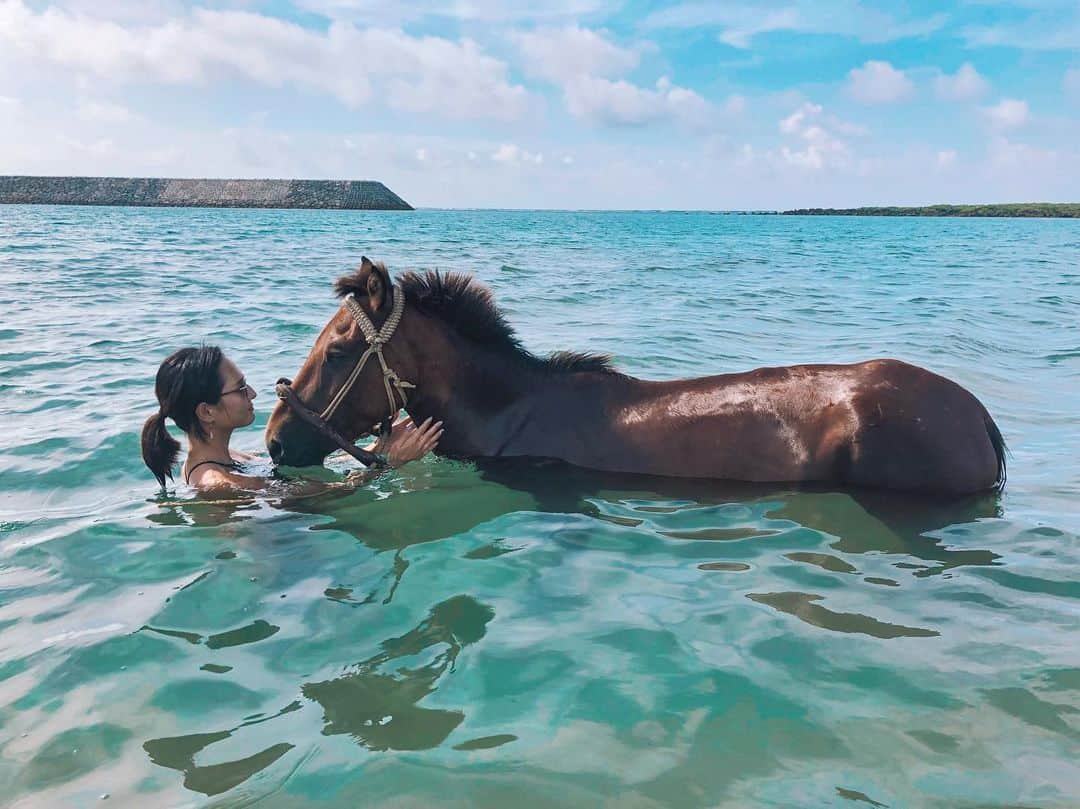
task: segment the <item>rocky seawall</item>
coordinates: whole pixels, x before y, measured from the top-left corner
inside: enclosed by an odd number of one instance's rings
[[[390,210],[413,210],[411,206],[380,182],[270,179],[187,179],[86,177],[0,176],[0,204],[106,205],[111,206],[278,208]]]

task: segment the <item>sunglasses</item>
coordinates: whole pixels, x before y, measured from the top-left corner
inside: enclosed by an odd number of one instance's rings
[[[226,396],[234,393],[243,392],[246,394],[253,392],[253,388],[246,382],[246,379],[242,378],[237,387],[222,392],[220,396]]]

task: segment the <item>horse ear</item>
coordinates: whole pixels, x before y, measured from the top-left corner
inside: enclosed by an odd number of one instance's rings
[[[366,257],[361,257],[361,270],[367,270],[368,274],[366,284],[369,306],[372,312],[378,312],[385,308],[388,300],[391,283],[388,271],[382,263],[373,263]]]

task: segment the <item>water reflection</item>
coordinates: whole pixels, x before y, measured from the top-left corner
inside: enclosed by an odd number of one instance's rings
[[[352,666],[348,672],[332,679],[302,684],[300,693],[323,709],[323,735],[347,734],[370,750],[423,750],[441,745],[466,717],[462,711],[425,708],[418,704],[436,689],[440,678],[452,671],[462,649],[482,639],[495,610],[467,595],[458,595],[436,604],[422,622],[403,635],[382,642],[380,652]],[[261,724],[301,709],[305,704],[297,700],[271,716],[254,716],[229,729],[148,740],[143,747],[153,763],[184,773],[184,787],[210,796],[225,792],[270,766],[295,746],[282,740],[247,756],[209,765],[196,761],[209,747],[233,738],[241,729]],[[510,733],[463,742],[462,750],[492,749],[515,739]],[[431,659],[413,665],[427,651]],[[228,667],[218,667],[216,671],[229,671]]]
[[[938,631],[889,623],[856,613],[843,613],[830,610],[816,603],[823,599],[821,595],[797,592],[760,593],[750,593],[747,597],[756,602],[765,604],[777,610],[794,616],[811,625],[838,632],[863,634],[882,639],[905,637],[939,637]]]
[[[829,547],[844,554],[886,553],[907,555],[928,563],[914,568],[918,577],[938,574],[960,566],[994,566],[1000,556],[990,550],[946,547],[943,529],[1001,516],[1000,496],[993,494],[950,500],[871,490],[833,491],[816,487],[657,477],[596,472],[549,461],[510,460],[485,462],[478,466],[482,478],[533,496],[538,511],[584,514],[634,528],[649,520],[664,537],[725,542],[773,536],[786,526],[767,528],[752,520],[733,524],[675,527],[675,520],[664,521],[664,515],[698,507],[746,504],[763,506],[757,513],[775,522],[788,521],[836,538]],[[824,554],[792,554],[792,560],[830,565]],[[831,563],[854,572],[854,566],[831,555]],[[963,528],[954,528],[952,536],[959,539]]]
[[[673,555],[700,553],[700,542],[723,543],[719,556],[771,556],[770,542],[778,548],[776,554],[797,565],[789,572],[778,568],[777,574],[805,585],[835,589],[838,585],[827,574],[855,575],[860,572],[854,557],[866,554],[904,556],[892,564],[918,578],[937,575],[962,566],[995,566],[1000,556],[989,549],[949,547],[946,542],[964,540],[967,526],[978,520],[1001,516],[997,494],[951,501],[886,492],[866,491],[834,492],[809,486],[797,487],[598,473],[549,462],[485,462],[480,468],[484,477],[516,490],[530,492],[541,510],[582,513],[626,528],[651,531],[664,538],[687,541],[687,546],[666,548]],[[750,599],[816,627],[836,632],[862,634],[881,639],[937,637],[937,629],[890,622],[855,612],[833,610],[821,603],[825,595],[797,590],[748,593]],[[746,561],[723,558],[697,565],[701,571],[748,571]],[[789,542],[827,543],[833,554],[816,550],[780,552]],[[881,587],[901,587],[901,582],[889,576],[867,575],[862,581]],[[825,577],[801,571],[809,567],[825,572]],[[758,547],[747,551],[747,541]]]
[[[491,608],[466,595],[459,595],[435,605],[425,620],[404,635],[382,642],[382,652],[359,663],[347,674],[330,680],[305,684],[302,688],[303,695],[320,704],[324,711],[324,735],[348,734],[370,750],[422,750],[440,745],[464,719],[463,712],[424,708],[416,704],[435,690],[437,681],[451,669],[463,647],[482,639],[495,613]],[[413,658],[434,647],[439,649],[430,660],[416,667],[400,666],[391,672],[386,670],[393,661]]]
[[[142,630],[151,632],[165,636],[178,638],[186,641],[194,645],[204,644],[211,649],[219,649],[258,642],[272,636],[278,632],[280,628],[260,618],[248,624],[239,628],[221,633],[213,634],[205,638],[197,633],[145,625]]]
[[[154,739],[144,742],[143,748],[155,764],[182,772],[186,788],[208,795],[216,795],[231,789],[268,767],[295,746],[285,742],[273,744],[249,756],[216,764],[200,765],[195,762],[196,756],[212,745],[230,738],[242,728],[263,723],[300,709],[300,703],[294,702],[272,716],[246,721],[228,730]]]
[[[653,531],[658,537],[686,541],[691,549],[699,542],[738,543],[748,540],[765,541],[799,526],[819,533],[834,553],[800,550],[784,554],[789,561],[829,572],[858,573],[856,561],[840,557],[872,553],[902,556],[892,566],[918,578],[941,574],[962,566],[995,566],[1000,556],[989,549],[950,547],[964,538],[964,525],[1001,515],[997,495],[950,501],[885,492],[867,491],[835,492],[812,487],[656,477],[595,472],[552,461],[509,459],[466,464],[446,461],[413,466],[414,474],[392,476],[356,490],[330,490],[320,497],[302,493],[263,502],[261,507],[289,515],[306,514],[321,518],[310,530],[345,532],[376,552],[393,552],[382,581],[356,596],[348,586],[327,589],[327,598],[350,604],[391,603],[410,565],[405,551],[413,546],[467,533],[479,525],[514,512],[531,511],[585,515],[614,525]],[[223,520],[231,508],[235,517],[246,518],[258,507],[245,500],[218,505],[173,506],[156,520]],[[470,552],[469,559],[493,558],[515,550],[513,543],[498,540]],[[862,580],[883,587],[901,586],[892,576],[868,575]],[[702,570],[724,570],[741,563],[725,558],[706,563]],[[799,613],[822,617],[820,604]]]
[[[914,569],[917,577],[936,575],[960,566],[988,566],[997,564],[1000,555],[985,549],[958,549],[947,547],[939,533],[944,529],[985,519],[1001,517],[1000,497],[994,493],[951,501],[878,491],[856,491],[849,493],[825,492],[804,492],[788,497],[772,516],[785,518],[838,537],[829,547],[841,552],[853,554],[878,553],[903,554],[930,563]]]
[[[261,510],[326,517],[311,529],[345,531],[376,551],[395,551],[392,592],[409,564],[400,554],[409,547],[463,533],[505,514],[523,511],[580,514],[631,528],[649,522],[659,535],[675,539],[727,542],[774,536],[789,522],[835,537],[830,548],[844,554],[884,553],[911,556],[921,563],[901,562],[896,566],[913,570],[916,577],[934,576],[960,566],[993,566],[1000,557],[988,549],[949,547],[945,541],[963,536],[963,525],[1002,515],[997,494],[952,501],[870,490],[840,492],[801,486],[671,478],[598,472],[551,461],[531,459],[501,459],[465,464],[447,461],[415,467],[417,474],[359,488],[307,491],[301,483],[294,492],[285,487],[268,498],[238,498],[221,501],[208,500],[162,501],[162,509],[148,518],[160,525],[224,525],[250,519]],[[689,508],[730,505],[760,506],[759,513],[778,524],[777,529],[752,523],[685,525],[663,517]],[[826,565],[825,554],[814,560],[804,553],[791,560]],[[513,549],[494,547],[487,551],[495,556]],[[833,555],[836,565],[853,567]],[[393,498],[394,508],[386,508],[386,498]]]
[[[467,465],[440,462],[417,467],[416,474],[390,476],[358,490],[326,497],[262,502],[263,518],[290,520],[301,514],[319,517],[302,523],[309,533],[332,531],[345,535],[334,540],[351,547],[351,539],[374,552],[375,568],[356,578],[364,584],[320,583],[317,592],[329,603],[357,608],[390,603],[410,571],[410,556],[422,569],[425,555],[408,551],[416,545],[467,534],[480,525],[523,510],[569,515],[578,522],[549,538],[552,546],[577,553],[607,540],[621,553],[650,555],[643,565],[685,559],[690,570],[724,588],[779,577],[833,588],[861,586],[872,603],[886,605],[887,590],[961,566],[993,567],[1000,557],[989,549],[959,547],[962,527],[1000,514],[996,497],[950,503],[869,492],[847,492],[596,473],[559,464],[518,461]],[[348,737],[370,751],[425,750],[441,746],[464,723],[467,708],[427,707],[423,703],[449,675],[463,649],[484,637],[495,610],[473,596],[462,594],[436,603],[417,626],[380,644],[378,652],[325,678],[301,684],[305,704],[319,706],[322,735]],[[144,746],[154,763],[183,772],[185,787],[210,795],[227,790],[276,762],[293,747],[288,739],[266,740],[248,755],[213,765],[196,760],[209,748],[235,735],[247,722],[231,729],[148,741]],[[882,640],[938,637],[938,629],[917,620],[891,621],[829,606],[825,589],[770,587],[736,595],[818,629]],[[842,670],[800,640],[773,638],[752,646],[753,655],[776,666],[874,691],[897,694],[916,703],[956,708],[956,701],[937,691],[917,688],[899,673],[874,665]],[[740,718],[737,707],[725,706],[711,686],[693,706],[709,719],[687,739],[691,770],[716,770],[713,748]],[[277,625],[259,619],[209,636],[150,626],[146,630],[208,647],[226,649],[267,639],[279,631]],[[1041,728],[1061,731],[1062,713],[1005,690],[986,693],[985,699],[1003,712],[1037,717]],[[472,562],[487,564],[527,547],[530,540],[487,535],[483,544],[457,553]],[[463,741],[455,748],[463,752],[492,749],[517,740],[508,732]],[[761,769],[741,760],[739,771],[704,779],[717,789]],[[679,786],[660,774],[646,793],[678,795]],[[305,552],[289,560],[290,578],[302,577],[307,565]],[[829,735],[816,741],[840,754],[842,745]],[[911,743],[942,746],[948,740],[928,735]],[[617,545],[605,532],[643,539]],[[897,578],[879,575],[883,553]],[[590,517],[605,528],[590,531]],[[544,602],[550,607],[558,596],[548,594]],[[240,504],[241,516],[256,506]],[[739,680],[742,691],[755,688]],[[572,609],[587,609],[588,599]]]

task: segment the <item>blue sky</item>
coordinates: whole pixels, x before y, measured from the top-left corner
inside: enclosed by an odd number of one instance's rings
[[[417,207],[466,207],[772,209],[798,206],[1080,200],[1080,2],[1053,0],[870,3],[856,0],[652,3],[597,0],[413,2],[382,0],[54,0],[0,0],[0,173],[381,179]]]

